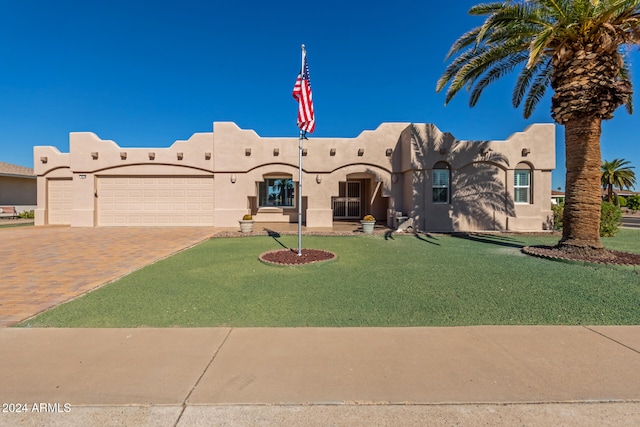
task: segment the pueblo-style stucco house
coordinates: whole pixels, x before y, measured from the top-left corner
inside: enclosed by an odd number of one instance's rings
[[[306,227],[331,227],[334,221],[359,219],[371,213],[381,224],[394,227],[399,217],[411,218],[415,230],[444,232],[489,230],[538,231],[550,228],[551,171],[555,166],[555,132],[553,124],[535,124],[503,141],[461,141],[430,124],[384,123],[375,130],[362,132],[357,138],[311,138],[303,143],[302,214]],[[106,226],[195,226],[238,227],[238,220],[250,212],[256,222],[297,222],[299,142],[297,138],[264,138],[231,122],[215,122],[213,133],[197,133],[185,141],[177,141],[168,148],[125,148],[90,133],[70,133],[70,153],[62,153],[50,146],[34,147],[34,162],[38,183],[38,205],[35,215],[36,225],[61,224],[83,227]]]

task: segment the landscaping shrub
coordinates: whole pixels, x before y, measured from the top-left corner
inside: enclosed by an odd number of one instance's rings
[[[622,210],[618,207],[608,202],[603,202],[601,210],[600,235],[602,237],[610,237],[615,235],[621,222],[622,214]],[[553,224],[554,230],[562,230],[563,224],[562,224],[564,208],[564,203],[552,205],[553,217]]]
[[[627,200],[627,208],[635,212],[636,211],[640,210],[640,195],[636,195],[629,197]]]
[[[626,197],[617,195],[617,206],[622,207],[626,207],[627,205],[627,201]]]
[[[28,219],[34,219],[34,210],[30,210],[28,211],[24,211],[18,214],[19,218]]]
[[[562,201],[561,203],[557,204],[552,204],[551,209],[552,207],[553,215],[553,229],[556,230],[561,230],[563,226],[562,221],[563,220],[564,204]]]
[[[618,226],[620,225],[622,216],[622,212],[620,208],[608,202],[603,202],[601,209],[600,234],[601,237],[611,237],[615,235],[618,231]]]

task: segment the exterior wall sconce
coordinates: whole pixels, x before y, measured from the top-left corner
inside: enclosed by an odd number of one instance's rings
[[[155,160],[155,152],[149,152],[148,154],[149,160]]]
[[[211,152],[205,152],[205,160],[210,160],[211,158]]]
[[[41,163],[46,164],[48,161],[48,157],[44,156],[42,157],[40,157],[40,159]]]
[[[488,155],[490,152],[494,151],[490,148],[483,148],[480,150],[480,154],[483,156],[484,156]]]
[[[273,153],[274,156],[279,156],[279,148],[274,148]]]
[[[251,148],[245,148],[245,156],[250,156],[251,154]]]
[[[335,148],[331,148],[330,151],[330,156],[335,156],[336,152],[336,149]]]
[[[177,160],[183,160],[184,155],[183,152],[178,152],[177,155]]]
[[[398,181],[398,175],[396,174],[392,174],[391,176],[391,180],[393,184],[396,184]]]
[[[93,160],[97,160],[99,156],[99,153],[97,152],[91,152],[91,157],[92,155]]]
[[[522,156],[525,157],[531,152],[530,149],[526,148],[523,148],[522,151]]]
[[[365,149],[361,148],[359,149],[358,150],[358,156],[361,156],[359,157],[363,156],[364,152],[364,150]]]
[[[385,152],[386,156],[388,157],[392,155],[393,149],[391,148],[387,148]]]
[[[322,178],[318,173],[316,176],[316,180],[317,184],[320,184],[322,182]]]
[[[127,158],[127,152],[120,152],[120,156],[121,160],[126,160]]]
[[[307,156],[308,152],[307,148],[303,148],[302,152],[302,156]]]
[[[236,174],[232,174],[230,177],[231,184],[232,183],[236,183]]]

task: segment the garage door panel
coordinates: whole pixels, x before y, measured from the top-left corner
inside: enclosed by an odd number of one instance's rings
[[[71,224],[72,211],[73,207],[73,181],[70,179],[66,179],[62,180],[48,180],[48,224],[62,224],[67,225]]]
[[[98,225],[139,226],[213,225],[213,178],[189,177],[144,177],[140,178],[122,177],[98,177]]]

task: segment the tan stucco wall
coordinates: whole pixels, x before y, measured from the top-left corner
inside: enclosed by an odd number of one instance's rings
[[[24,177],[0,176],[0,206],[11,206],[32,205],[36,205],[37,201],[37,187],[36,178]]]
[[[330,227],[333,221],[332,197],[338,197],[339,182],[355,179],[363,184],[362,215],[372,214],[382,223],[388,224],[396,210],[412,218],[417,229],[428,231],[453,231],[498,229],[521,230],[541,230],[550,213],[551,171],[555,166],[555,134],[553,125],[534,125],[501,141],[459,141],[451,134],[441,132],[435,125],[400,123],[384,123],[375,130],[363,132],[355,138],[312,138],[303,141],[304,151],[302,180],[303,220],[309,227]],[[186,141],[177,141],[169,148],[120,148],[114,141],[102,140],[92,133],[70,133],[70,153],[65,154],[52,147],[34,147],[35,172],[38,176],[38,208],[36,212],[36,225],[46,224],[46,181],[52,178],[72,177],[74,192],[72,226],[96,226],[99,178],[111,176],[213,176],[214,212],[212,226],[235,227],[243,214],[252,213],[256,221],[269,222],[278,221],[297,222],[297,208],[258,208],[257,203],[257,184],[269,176],[287,175],[299,185],[298,168],[299,144],[298,138],[262,138],[251,130],[244,130],[229,122],[216,122],[212,133],[197,133]],[[436,162],[446,162],[451,168],[451,202],[440,206],[431,201],[431,173]],[[533,190],[532,203],[525,206],[513,204],[513,171],[521,161],[532,167]],[[492,201],[489,205],[478,200],[489,195]]]
[[[535,231],[545,229],[550,220],[551,170],[555,168],[555,127],[550,124],[535,124],[503,141],[468,141],[458,140],[449,133],[443,133],[433,125],[411,125],[412,139],[402,144],[412,154],[403,158],[403,167],[412,171],[412,185],[413,209],[409,215],[422,230],[433,231],[508,230],[515,231]],[[450,203],[446,204],[433,204],[431,176],[434,165],[442,161],[450,167],[451,175]],[[527,163],[532,168],[532,203],[524,205],[513,203],[514,171],[519,163]],[[405,200],[409,190],[405,187]]]

